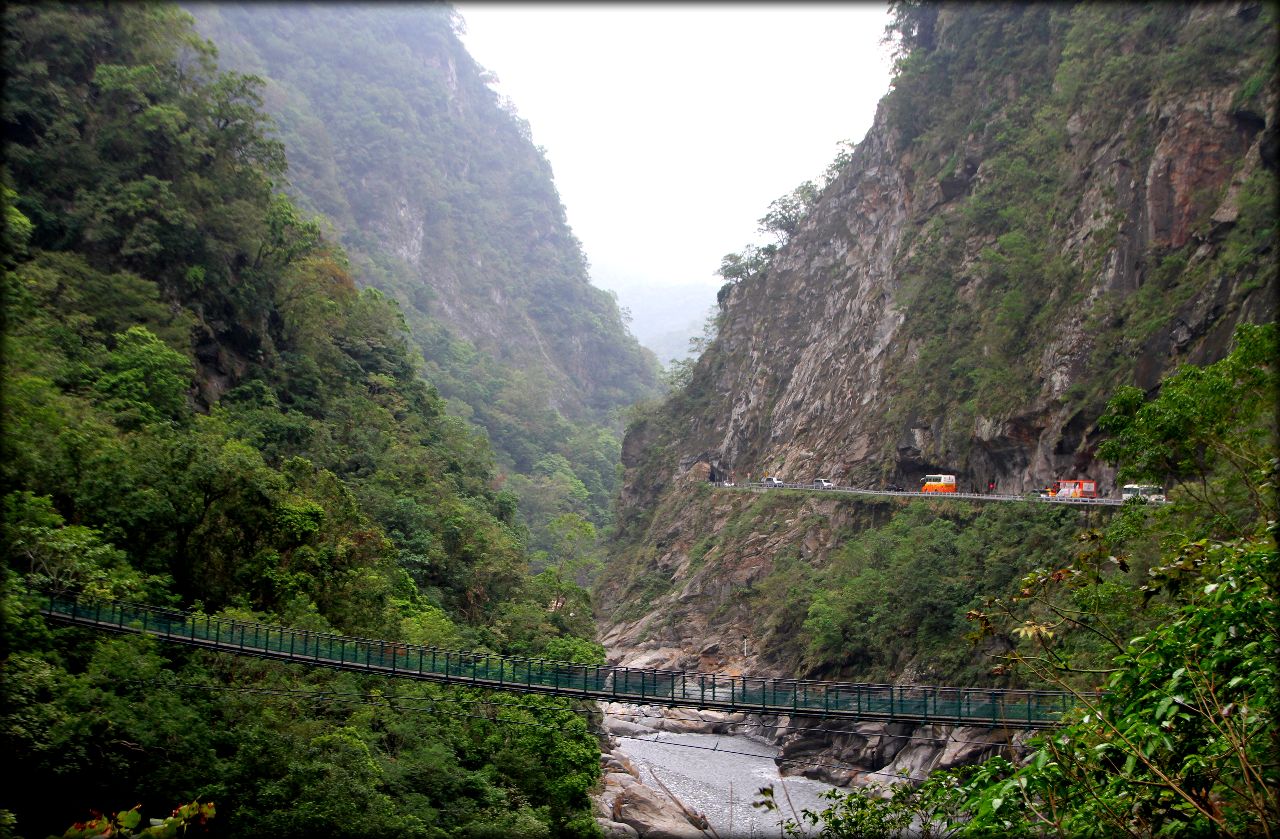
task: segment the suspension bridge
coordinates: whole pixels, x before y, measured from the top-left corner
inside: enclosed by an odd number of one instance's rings
[[[763,714],[924,724],[931,723],[1034,729],[1054,727],[1074,702],[1070,693],[1054,691],[853,683],[746,676],[570,663],[543,659],[472,652],[341,635],[186,612],[133,603],[49,595],[40,609],[51,620],[102,631],[145,634],[169,642],[215,651],[358,672],[514,692],[548,694],[580,699]]]

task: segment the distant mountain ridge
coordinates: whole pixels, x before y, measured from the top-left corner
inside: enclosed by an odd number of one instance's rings
[[[616,438],[611,451],[575,452],[600,447],[595,428],[621,429],[618,410],[657,391],[657,361],[629,334],[613,296],[590,285],[582,248],[568,227],[547,160],[531,141],[528,126],[486,84],[486,73],[468,54],[454,31],[461,19],[448,5],[187,4],[201,33],[218,43],[223,65],[267,78],[265,97],[289,154],[291,188],[303,206],[329,217],[354,261],[358,278],[398,299],[427,363],[425,374],[457,410],[486,429],[501,462],[528,475],[549,455],[563,455],[591,495],[590,510],[599,521],[616,489]],[[610,465],[582,465],[594,459]]]

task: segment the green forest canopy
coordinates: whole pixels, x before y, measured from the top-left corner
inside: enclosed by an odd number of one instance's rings
[[[425,381],[398,307],[377,290],[357,290],[347,257],[282,192],[286,157],[269,135],[256,78],[217,71],[213,47],[194,34],[189,16],[168,5],[119,4],[107,6],[15,5],[5,8],[5,199],[3,464],[0,469],[5,566],[3,742],[24,769],[0,794],[7,824],[25,835],[43,835],[96,811],[126,810],[139,802],[150,816],[192,799],[216,801],[215,831],[229,835],[551,836],[594,833],[586,793],[598,776],[598,743],[569,703],[549,698],[504,708],[475,693],[397,685],[394,700],[379,680],[160,648],[146,640],[47,629],[26,594],[44,588],[186,606],[316,629],[499,651],[591,659],[599,657],[584,591],[554,573],[532,578],[515,496],[496,487],[493,453]],[[346,702],[308,699],[319,690],[349,698]]]

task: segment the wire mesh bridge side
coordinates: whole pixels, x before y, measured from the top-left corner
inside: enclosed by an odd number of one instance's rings
[[[327,633],[172,610],[141,604],[50,595],[40,611],[51,619],[104,631],[142,633],[168,641],[211,650],[333,668],[518,692],[539,693],[635,704],[848,719],[1033,728],[1053,727],[1071,706],[1070,694],[1054,691],[829,682],[581,664],[534,658],[495,655]]]

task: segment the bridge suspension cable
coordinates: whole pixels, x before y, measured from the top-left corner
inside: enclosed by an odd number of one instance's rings
[[[586,713],[578,709],[560,708],[470,699],[462,700],[440,697],[409,697],[393,695],[228,686],[173,682],[165,680],[129,680],[137,683],[152,684],[173,689],[200,690],[214,692],[232,692],[281,697],[305,694],[307,699],[338,704],[368,704],[368,700],[410,699],[431,705],[467,702],[498,708],[518,708],[557,713]],[[409,713],[421,713],[451,718],[476,719],[493,723],[568,733],[574,732],[567,727],[480,714],[441,710],[435,707],[389,706],[390,710]],[[661,739],[666,732],[657,731],[645,735],[611,734],[615,738],[641,741],[666,746],[712,751],[724,754],[761,758],[770,756],[752,752]],[[962,739],[954,737],[933,737],[910,734],[899,735],[881,734],[877,736],[936,742],[998,746],[998,743]],[[789,758],[775,755],[772,759],[776,764],[793,764],[849,770],[849,765],[819,761],[804,757]],[[902,773],[874,770],[857,770],[858,774],[902,778]],[[808,728],[789,728],[788,731],[849,733],[838,729]],[[730,725],[749,725],[745,721]]]
[[[594,712],[582,707],[559,707],[472,697],[440,696],[416,696],[378,692],[368,693],[263,687],[232,686],[182,682],[164,679],[133,679],[126,682],[172,689],[257,694],[266,696],[299,698],[306,701],[361,702],[372,705],[382,702],[394,711],[418,711],[429,710],[410,705],[399,705],[395,703],[412,703],[474,705],[500,709],[516,709],[550,713],[575,714],[589,716]],[[990,740],[969,740],[953,736],[937,737],[912,732],[906,733],[877,732],[874,736],[878,738],[979,745],[998,745]],[[629,711],[617,716],[630,718],[659,719],[693,723],[705,723],[703,718]],[[849,729],[787,725],[787,733],[815,733],[850,734]],[[718,720],[715,724],[736,727],[761,727],[761,723],[748,720]],[[652,735],[634,735],[610,734],[616,737],[648,738]],[[666,732],[654,729],[655,734],[667,733],[678,734],[687,732]],[[501,721],[493,717],[465,715],[473,717]]]
[[[52,619],[105,631],[143,633],[170,642],[217,651],[301,663],[313,666],[510,691],[629,703],[753,713],[816,716],[829,718],[1030,728],[1054,727],[1073,704],[1072,695],[1061,691],[848,683],[594,665],[462,651],[326,633],[165,609],[142,604],[49,595],[40,610]]]

